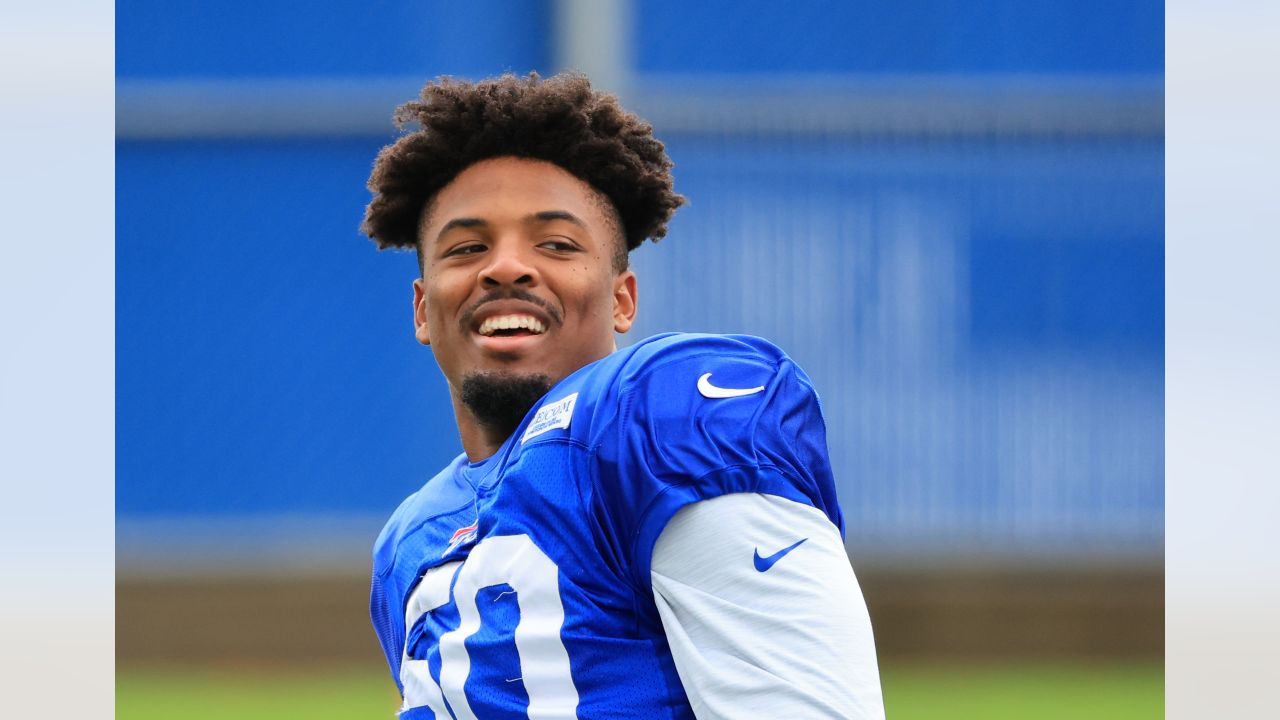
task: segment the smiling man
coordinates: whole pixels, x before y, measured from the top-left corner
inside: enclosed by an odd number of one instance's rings
[[[463,453],[397,508],[375,544],[371,605],[373,622],[403,700],[401,718],[883,718],[871,623],[846,555],[818,400],[807,377],[784,353],[760,338],[663,334],[618,351],[614,334],[629,331],[637,310],[637,278],[628,268],[628,252],[666,234],[666,223],[684,199],[673,192],[670,161],[648,126],[578,75],[432,83],[396,117],[421,126],[381,152],[368,185],[374,194],[362,228],[382,247],[415,248],[422,273],[412,284],[415,337],[432,350],[449,386]]]

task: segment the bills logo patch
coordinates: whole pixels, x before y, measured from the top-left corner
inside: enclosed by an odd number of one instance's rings
[[[475,540],[478,528],[478,521],[470,525],[457,529],[451,538],[448,546],[440,556],[445,557],[462,545],[471,542]]]
[[[522,444],[535,437],[555,429],[568,428],[570,424],[578,393],[575,392],[558,401],[545,405],[538,410],[521,439]]]

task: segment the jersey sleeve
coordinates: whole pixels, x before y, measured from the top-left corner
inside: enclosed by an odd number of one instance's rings
[[[645,359],[621,377],[617,420],[607,429],[598,449],[602,487],[599,493],[619,539],[624,539],[632,577],[637,587],[648,591],[651,585],[650,567],[654,545],[668,522],[682,508],[702,500],[737,493],[759,493],[780,497],[815,508],[843,535],[843,521],[837,504],[825,439],[825,426],[816,394],[806,375],[779,349],[755,337],[701,336],[678,342]]]
[[[816,508],[772,495],[733,494],[690,505],[679,511],[660,536],[652,560],[653,595],[680,679],[697,718],[841,718],[861,720],[883,720],[884,712],[871,623],[863,597],[836,528]]]

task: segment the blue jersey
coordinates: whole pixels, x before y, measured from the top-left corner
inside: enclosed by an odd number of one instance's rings
[[[370,615],[404,702],[401,718],[693,718],[653,600],[649,564],[657,538],[674,514],[688,504],[731,493],[765,493],[817,507],[844,533],[825,444],[825,429],[815,392],[805,374],[779,349],[754,337],[673,334],[653,337],[580,369],[550,390],[495,455],[475,464],[460,456],[399,507],[375,541]]]

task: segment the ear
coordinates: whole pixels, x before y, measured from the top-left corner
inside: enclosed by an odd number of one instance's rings
[[[415,329],[415,337],[421,344],[430,346],[430,339],[427,318],[427,309],[425,293],[425,281],[421,278],[416,278],[413,282],[413,314]]]
[[[629,269],[615,276],[613,298],[614,296],[613,319],[615,332],[626,333],[632,326],[637,309],[637,284],[635,274]]]

